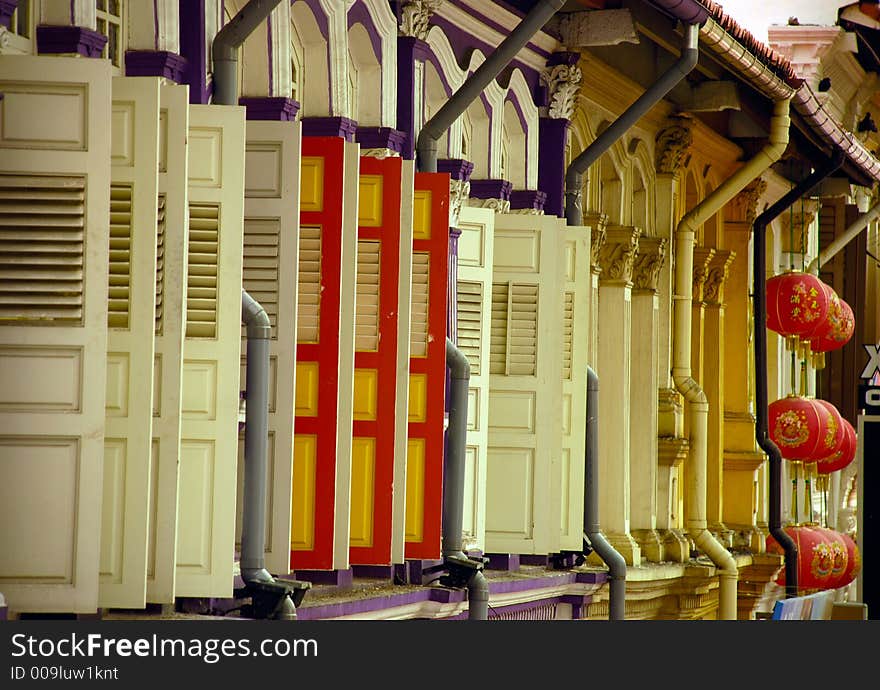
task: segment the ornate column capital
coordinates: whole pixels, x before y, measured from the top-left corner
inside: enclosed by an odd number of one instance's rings
[[[682,113],[670,117],[666,126],[659,130],[655,140],[655,167],[657,172],[676,175],[682,164],[686,164],[686,154],[693,141],[692,124],[692,116]]]
[[[660,272],[665,261],[667,242],[666,238],[648,237],[642,236],[639,240],[638,249],[633,268],[633,282],[635,290],[653,293],[657,294]]]
[[[547,116],[554,119],[571,119],[574,109],[576,96],[580,88],[582,80],[582,71],[578,65],[562,63],[550,66],[540,74],[540,82],[547,90]]]
[[[767,189],[767,183],[762,177],[758,177],[750,183],[735,197],[725,206],[725,220],[744,222],[751,226],[756,219],[759,199]]]
[[[450,183],[449,227],[457,227],[459,222],[461,209],[464,204],[465,206],[470,192],[470,181],[451,178]]]
[[[714,248],[699,247],[695,247],[693,258],[693,287],[692,302],[695,304],[703,301],[703,290],[704,284],[708,276],[709,264],[715,253]]]
[[[597,274],[601,272],[601,267],[599,261],[600,252],[606,240],[607,215],[595,212],[591,212],[584,215],[583,219],[584,225],[589,226],[591,234],[591,245],[590,258],[592,271]]]
[[[401,14],[399,29],[399,35],[412,37],[424,41],[428,34],[430,17],[442,4],[443,0],[405,0],[401,4],[400,10]]]
[[[730,271],[730,267],[736,257],[736,253],[730,250],[716,249],[714,254],[709,263],[707,277],[704,286],[704,297],[705,301],[711,304],[720,306],[723,302],[723,288]]]
[[[638,251],[641,231],[635,226],[606,226],[606,240],[599,251],[599,264],[602,270],[600,281],[605,284],[631,284],[635,257]]]

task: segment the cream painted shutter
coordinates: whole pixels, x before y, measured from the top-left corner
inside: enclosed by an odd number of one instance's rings
[[[240,366],[245,130],[244,107],[195,105],[190,106],[188,153],[189,197],[189,224],[187,293],[183,372],[181,450],[180,455],[176,597],[228,597],[232,595],[234,558],[235,496],[239,392],[237,372]]]
[[[159,186],[157,231],[155,360],[153,394],[153,440],[150,482],[150,526],[147,563],[147,602],[173,604],[175,596],[178,496],[178,467],[180,452],[182,371],[187,269],[187,250],[189,215],[187,201],[187,136],[189,116],[188,87],[166,84],[160,87],[160,107]]]
[[[562,242],[561,266],[563,315],[562,320],[562,421],[561,512],[561,549],[581,551],[583,537],[583,504],[585,447],[587,364],[591,323],[589,313],[591,283],[590,260],[590,228],[581,226],[569,227],[560,221],[559,236]]]
[[[297,284],[299,240],[299,212],[300,124],[291,122],[247,121],[243,277],[244,287],[266,310],[271,322],[268,477],[267,482],[266,566],[274,575],[290,573],[290,547],[297,308]],[[236,535],[240,543],[244,468],[244,430],[239,435]],[[246,389],[246,337],[242,337],[240,389]]]
[[[149,518],[150,461],[152,446],[154,339],[156,323],[156,284],[159,117],[159,79],[151,77],[113,78],[112,96],[111,143],[110,232],[106,409],[99,604],[103,608],[143,608],[146,602],[146,567]]]
[[[109,61],[54,57],[4,56],[0,61],[0,234],[0,418],[0,587],[12,612],[95,612],[98,604],[107,342],[107,299],[109,228],[111,78]]]
[[[463,207],[460,212],[458,249],[457,317],[458,346],[468,358],[470,365],[466,459],[466,482],[463,527],[466,548],[485,549],[486,499],[486,481],[489,405],[489,357],[494,219],[494,210]]]
[[[498,214],[495,218],[489,364],[490,382],[489,405],[489,436],[486,508],[486,547],[488,552],[522,554],[545,554],[557,551],[560,543],[561,435],[559,425],[562,413],[562,338],[561,277],[559,273],[560,233],[556,217]]]

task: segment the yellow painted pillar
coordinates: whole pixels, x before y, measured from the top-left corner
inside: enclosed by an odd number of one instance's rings
[[[641,237],[633,271],[632,309],[631,416],[632,420],[630,442],[631,481],[630,485],[632,533],[647,560],[658,562],[663,560],[663,547],[657,528],[658,437],[656,433],[658,413],[656,391],[658,375],[659,305],[657,285],[665,259],[667,242],[665,238]]]
[[[729,249],[716,249],[708,267],[708,274],[704,285],[705,317],[705,337],[703,385],[710,402],[708,425],[707,512],[708,527],[722,543],[729,547],[733,545],[733,533],[723,524],[723,508],[724,418],[726,338],[725,305],[725,283],[732,263],[735,263],[736,254]]]
[[[588,363],[595,371],[597,367],[598,349],[598,328],[599,282],[601,271],[599,259],[600,251],[606,240],[607,215],[600,213],[585,213],[583,223],[591,228],[590,261],[591,272],[590,285],[590,303],[589,310],[591,325],[589,332],[590,342],[588,352]]]
[[[630,431],[631,427],[630,394],[631,360],[631,299],[633,262],[638,249],[640,230],[630,226],[609,226],[606,230],[606,240],[599,253],[601,272],[599,284],[598,325],[599,330],[597,368],[600,382],[599,389],[599,510],[600,522],[609,541],[631,566],[639,566],[641,561],[641,548],[630,534]]]

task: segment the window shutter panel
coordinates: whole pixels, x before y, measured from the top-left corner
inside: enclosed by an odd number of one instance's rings
[[[574,317],[574,293],[570,291],[566,291],[564,297],[563,328],[563,359],[562,366],[563,376],[565,380],[571,380],[572,376],[573,329]]]
[[[246,219],[244,226],[243,271],[243,284],[245,289],[265,310],[269,318],[272,329],[272,338],[277,337],[276,331],[278,311],[279,249],[279,225],[258,222],[250,223]]]
[[[412,261],[411,304],[410,339],[410,357],[427,357],[428,340],[428,321],[430,274],[430,260],[428,252],[413,252]]]
[[[377,351],[379,342],[379,283],[380,261],[380,247],[378,242],[369,240],[359,240],[357,254],[356,301],[356,318],[355,351]]]
[[[190,227],[188,249],[188,263],[186,333],[187,338],[195,337],[216,338],[216,320],[217,304],[218,268],[219,205],[207,203],[190,203]]]
[[[512,283],[510,287],[511,295],[509,313],[510,314],[508,336],[509,345],[508,366],[508,374],[513,375],[523,375],[532,376],[536,375],[537,357],[538,285]]]
[[[509,293],[509,285],[506,281],[492,284],[491,320],[490,343],[490,373],[497,374],[507,374],[507,348]]]
[[[458,347],[468,358],[472,375],[480,376],[480,358],[482,338],[481,309],[483,294],[483,286],[480,282],[459,280],[457,287],[457,313]]]
[[[163,308],[165,287],[164,283],[165,267],[165,209],[166,197],[164,193],[158,194],[157,239],[156,280],[156,313],[155,320],[156,324],[155,331],[156,335],[161,335],[163,331]]]
[[[298,263],[298,300],[297,341],[303,343],[318,343],[320,321],[321,271],[321,228],[314,226],[301,226]]]

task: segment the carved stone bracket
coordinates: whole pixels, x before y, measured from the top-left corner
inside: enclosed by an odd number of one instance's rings
[[[413,37],[424,41],[428,34],[430,17],[442,4],[443,0],[405,0],[401,5],[401,19],[399,29],[399,35]]]
[[[577,65],[557,64],[541,73],[541,83],[546,86],[548,94],[548,110],[547,114],[550,118],[561,119],[571,119],[574,109],[576,96],[582,81],[582,71]]]
[[[590,227],[591,233],[591,250],[590,255],[591,267],[594,272],[601,272],[601,268],[599,262],[600,251],[606,240],[607,215],[600,213],[593,212],[584,215],[583,220],[584,224]]]
[[[735,197],[725,206],[725,220],[746,222],[749,226],[753,223],[757,215],[758,203],[760,198],[765,192],[767,188],[767,183],[763,178],[759,177],[754,180],[750,183]]]
[[[707,277],[704,286],[704,298],[706,302],[716,305],[720,305],[723,301],[723,286],[729,274],[730,267],[736,256],[736,253],[730,250],[716,250],[709,264]]]
[[[665,261],[667,242],[666,238],[646,237],[642,236],[639,240],[638,252],[633,266],[633,282],[635,290],[656,292],[658,288],[659,276]]]
[[[676,174],[683,163],[686,152],[693,142],[692,119],[689,115],[682,113],[669,118],[669,124],[659,131],[656,137],[655,156],[655,166],[658,173]]]
[[[468,199],[470,190],[470,182],[466,180],[450,179],[450,194],[449,221],[450,227],[458,227],[461,209],[466,200]]]
[[[508,199],[494,198],[478,198],[470,197],[467,202],[468,206],[483,208],[488,208],[493,210],[497,213],[508,213],[510,210],[510,202]]]
[[[634,261],[638,250],[641,231],[637,228],[630,226],[608,226],[606,230],[606,240],[599,251],[599,261],[602,271],[601,281],[606,284],[632,283]]]
[[[703,302],[703,290],[704,284],[708,276],[709,264],[715,252],[713,248],[695,247],[693,259],[693,290],[692,299],[693,303]]]

